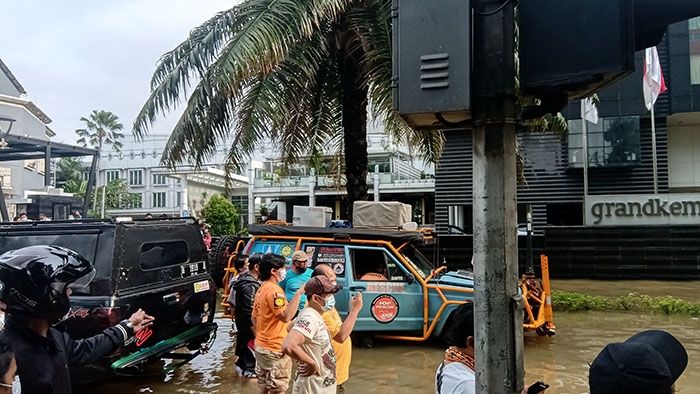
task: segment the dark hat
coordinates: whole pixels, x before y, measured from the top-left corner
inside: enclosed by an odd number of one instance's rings
[[[589,387],[591,394],[605,394],[609,393],[622,394],[630,393],[639,394],[664,394],[672,392],[672,386],[685,369],[688,362],[688,356],[684,347],[677,339],[667,332],[658,330],[649,330],[634,335],[624,342],[608,344],[597,356],[590,368],[589,377]]]
[[[309,296],[316,294],[316,295],[327,294],[332,294],[336,293],[342,289],[342,285],[340,285],[330,279],[324,275],[320,275],[313,277],[306,282],[304,289],[306,295]]]

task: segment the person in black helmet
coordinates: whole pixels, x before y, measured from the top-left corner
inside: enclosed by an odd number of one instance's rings
[[[31,246],[7,252],[0,256],[0,301],[4,304],[7,316],[5,328],[0,334],[0,343],[6,344],[15,355],[22,393],[68,394],[72,392],[68,367],[93,362],[115,350],[133,335],[151,324],[155,319],[140,309],[129,318],[93,337],[84,339],[72,339],[68,334],[51,327],[62,320],[70,310],[69,297],[73,289],[87,286],[96,274],[90,262],[72,250],[56,246]]]

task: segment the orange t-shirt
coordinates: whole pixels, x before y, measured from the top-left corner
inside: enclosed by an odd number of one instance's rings
[[[270,281],[265,281],[258,290],[255,297],[252,314],[256,336],[255,341],[255,345],[278,353],[282,352],[282,344],[287,334],[287,324],[280,319],[280,315],[286,310],[287,302],[283,289],[275,283]]]

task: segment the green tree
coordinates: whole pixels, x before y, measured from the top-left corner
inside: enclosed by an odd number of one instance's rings
[[[65,188],[66,184],[71,181],[76,181],[78,182],[82,179],[83,165],[78,159],[69,157],[59,159],[56,165],[56,187],[61,187]]]
[[[84,198],[87,191],[87,181],[78,179],[70,179],[65,183],[63,187],[64,191],[68,193],[72,193],[80,197]]]
[[[240,222],[240,216],[235,206],[226,198],[215,193],[209,200],[202,210],[202,215],[207,223],[211,226],[211,234],[214,236],[220,236],[232,234],[236,234],[238,231],[237,226]]]
[[[124,138],[124,134],[118,132],[123,130],[123,124],[119,122],[118,116],[108,111],[99,110],[93,110],[89,117],[81,117],[80,121],[85,123],[85,128],[81,129],[76,129],[76,134],[80,137],[76,142],[84,147],[91,147],[100,151],[104,148],[110,147],[118,152],[122,147],[120,140]]]
[[[131,193],[128,185],[125,179],[117,179],[108,183],[105,187],[98,189],[95,195],[95,200],[99,206],[100,203],[101,205],[102,193],[105,193],[105,210],[126,209],[130,208],[136,205],[140,202],[140,196],[137,194]]]
[[[170,137],[163,155],[164,163],[173,166],[184,161],[191,161],[199,164],[212,155],[223,141],[231,141],[225,165],[227,172],[243,170],[247,159],[254,149],[267,141],[273,141],[282,148],[284,162],[289,164],[304,156],[312,156],[331,148],[343,153],[348,203],[367,198],[367,116],[382,121],[386,132],[398,142],[406,142],[428,161],[437,162],[443,139],[441,134],[414,131],[392,110],[391,73],[391,0],[247,0],[218,14],[192,31],[188,39],[160,59],[151,81],[151,93],[134,122],[134,135],[143,136],[159,116],[171,110],[191,91],[186,106]]]

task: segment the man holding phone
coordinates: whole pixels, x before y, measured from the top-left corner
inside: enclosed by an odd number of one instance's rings
[[[336,371],[337,393],[345,393],[345,383],[349,378],[349,371],[352,353],[352,344],[350,336],[363,305],[362,294],[358,293],[351,297],[347,319],[343,322],[338,313],[335,307],[323,313],[322,316],[332,338],[331,344],[336,357]],[[336,275],[332,268],[326,264],[319,264],[312,273],[312,277],[323,275],[327,276],[333,283],[336,283]]]

